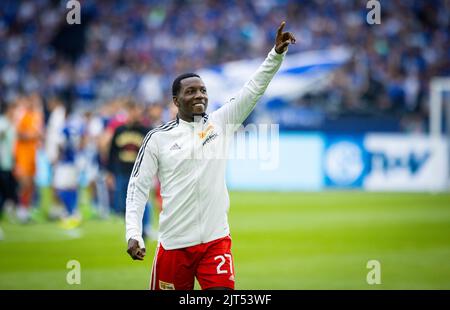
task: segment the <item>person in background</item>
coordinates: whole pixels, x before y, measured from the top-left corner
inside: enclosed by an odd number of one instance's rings
[[[0,220],[2,219],[3,209],[5,204],[8,200],[15,204],[18,204],[17,189],[17,183],[13,175],[14,161],[14,146],[16,135],[14,124],[14,119],[15,105],[13,104],[3,105],[5,106],[0,106]],[[5,237],[0,226],[0,241]]]
[[[48,102],[49,118],[47,124],[45,139],[45,153],[50,164],[50,171],[51,179],[53,179],[54,169],[59,157],[59,148],[64,138],[62,134],[64,128],[67,111],[61,99],[55,97],[51,97]],[[52,204],[49,216],[52,218],[60,218],[60,211],[63,209],[62,204],[53,186],[52,187]]]
[[[102,120],[95,112],[88,110],[83,113],[83,129],[82,157],[83,169],[81,185],[89,190],[89,195],[95,211],[100,218],[106,218],[109,213],[109,202],[107,192],[108,190],[104,181],[103,174],[101,168],[99,149],[99,143],[100,137],[104,129],[104,125]]]
[[[143,113],[143,108],[133,100],[129,99],[125,104],[127,115],[125,124],[121,125],[115,129],[111,142],[107,164],[107,183],[109,187],[113,192],[113,200],[112,202],[113,212],[121,216],[125,216],[125,211],[128,183],[131,172],[139,150],[146,134],[148,133],[149,129],[141,124]],[[147,200],[143,217],[143,236],[153,238],[151,227],[152,204]]]
[[[58,158],[59,150],[59,146],[61,142],[62,136],[62,132],[64,127],[66,115],[66,110],[63,103],[59,98],[53,97],[48,101],[49,117],[46,130],[45,146],[46,154],[51,164],[54,165]]]
[[[31,205],[34,193],[34,177],[36,173],[36,156],[43,134],[43,122],[42,103],[37,93],[35,93],[29,96],[21,96],[18,100],[19,109],[20,109],[17,127],[17,137],[15,151],[15,168],[14,172],[19,184],[19,207],[17,211],[17,217],[23,224],[29,220]]]
[[[59,199],[63,204],[66,210],[66,214],[62,220],[61,226],[66,229],[70,229],[75,228],[81,224],[81,216],[78,210],[78,202],[79,168],[78,161],[80,157],[81,141],[83,134],[83,129],[82,122],[74,116],[67,116],[65,124],[62,133],[63,138],[59,146],[58,160],[55,166],[53,185]]]

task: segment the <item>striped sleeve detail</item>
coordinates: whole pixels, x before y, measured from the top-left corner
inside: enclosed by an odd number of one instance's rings
[[[144,139],[135,162],[131,176],[134,177],[138,176],[140,167],[141,164],[144,156],[146,146],[150,139],[153,134],[157,132],[167,131],[177,126],[178,123],[177,120],[173,120],[148,132]]]

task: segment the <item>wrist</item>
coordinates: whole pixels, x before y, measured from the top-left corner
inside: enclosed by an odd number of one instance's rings
[[[129,237],[127,242],[128,242],[129,245],[131,241],[132,243],[133,241],[137,243],[139,248],[145,248],[145,244],[143,239],[142,236],[136,235],[132,235],[134,236]]]
[[[287,53],[288,48],[286,47],[287,48],[283,51],[281,51],[277,50],[276,46],[274,46],[275,53],[278,55],[283,55]]]
[[[286,51],[282,52],[281,54],[277,52],[276,47],[277,46],[274,46],[269,54],[272,54],[272,57],[276,58],[275,59],[279,58],[283,58],[286,54],[287,52],[287,48]]]

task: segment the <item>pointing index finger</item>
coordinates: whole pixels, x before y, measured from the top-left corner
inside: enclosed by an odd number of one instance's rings
[[[280,25],[278,29],[278,30],[277,34],[280,35],[281,35],[285,25],[285,21],[283,21]]]

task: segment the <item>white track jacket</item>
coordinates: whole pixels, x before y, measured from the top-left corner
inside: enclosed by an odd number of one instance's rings
[[[204,243],[230,235],[227,215],[229,207],[229,198],[225,180],[226,160],[228,153],[228,137],[231,136],[230,125],[236,129],[248,116],[280,67],[286,53],[277,54],[273,48],[265,60],[251,78],[238,93],[219,109],[193,122],[186,122],[178,118],[150,131],[144,139],[136,160],[128,185],[126,204],[126,241],[132,238],[138,241],[140,247],[145,247],[142,237],[142,219],[144,210],[155,175],[159,178],[161,185],[161,194],[163,202],[162,211],[159,218],[159,241],[165,249],[178,249]]]

